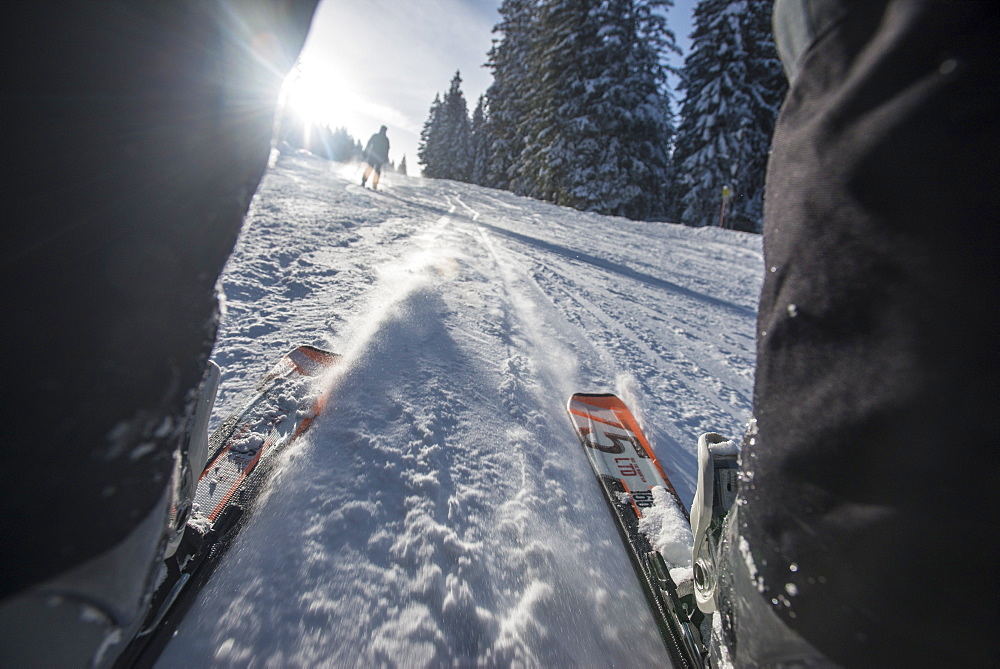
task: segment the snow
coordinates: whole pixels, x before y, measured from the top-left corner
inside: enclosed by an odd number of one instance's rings
[[[667,656],[601,493],[564,410],[572,392],[615,392],[630,404],[680,497],[690,505],[696,478],[696,441],[702,431],[740,434],[749,417],[754,355],[754,319],[763,266],[759,237],[718,229],[697,229],[586,214],[502,192],[454,182],[384,175],[381,193],[361,189],[359,169],[299,155],[282,157],[265,176],[241,238],[220,282],[225,309],[214,357],[224,370],[212,426],[231,414],[279,356],[298,344],[311,344],[344,354],[341,363],[322,381],[329,389],[329,406],[303,438],[285,451],[260,503],[162,655],[159,666],[580,665],[664,665]]]
[[[644,509],[643,516],[639,521],[639,528],[649,539],[654,549],[659,550],[674,576],[674,569],[686,574],[691,569],[693,537],[690,526],[671,494],[661,486],[652,487],[654,504],[652,508]],[[679,581],[675,578],[675,584]]]
[[[714,457],[729,456],[738,456],[741,450],[735,440],[727,440],[729,441],[713,442],[709,442],[709,450]]]

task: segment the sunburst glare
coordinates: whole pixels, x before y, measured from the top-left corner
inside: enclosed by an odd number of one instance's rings
[[[356,94],[352,91],[350,83],[331,65],[317,60],[301,60],[286,79],[283,90],[283,98],[286,109],[294,113],[306,126],[342,126],[350,123],[353,109],[356,105]]]

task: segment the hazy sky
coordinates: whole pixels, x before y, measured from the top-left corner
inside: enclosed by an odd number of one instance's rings
[[[318,120],[347,130],[363,143],[382,125],[387,125],[391,145],[390,158],[397,163],[405,153],[411,174],[417,173],[417,148],[420,132],[436,93],[445,93],[456,70],[461,70],[463,90],[471,112],[478,98],[491,83],[490,71],[483,67],[493,40],[492,28],[498,21],[499,0],[323,0],[320,4],[302,55],[301,85],[295,99]],[[687,50],[694,0],[677,0],[667,20],[682,49]]]

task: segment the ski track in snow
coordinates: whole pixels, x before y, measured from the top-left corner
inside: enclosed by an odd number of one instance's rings
[[[586,214],[472,185],[387,175],[380,193],[359,188],[357,169],[300,156],[283,157],[264,179],[221,283],[225,309],[214,357],[224,371],[213,422],[223,420],[280,355],[296,344],[313,344],[345,354],[342,363],[322,381],[330,392],[330,406],[308,434],[288,451],[244,528],[163,654],[159,666],[434,666],[460,664],[555,666],[664,665],[668,660],[621,542],[564,409],[573,391],[616,392],[632,406],[681,497],[689,504],[694,495],[697,435],[710,430],[738,436],[749,416],[754,352],[754,318],[762,271],[759,237],[714,229],[695,229]]]

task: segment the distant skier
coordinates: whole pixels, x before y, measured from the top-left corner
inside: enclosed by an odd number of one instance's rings
[[[363,153],[366,166],[361,182],[363,188],[374,170],[374,176],[372,180],[372,188],[377,190],[382,167],[389,160],[388,156],[390,145],[387,135],[387,127],[382,125],[378,133],[372,135],[366,145]]]
[[[776,42],[792,84],[775,131],[766,187],[764,234],[765,276],[759,308],[754,410],[756,421],[743,446],[738,497],[731,510],[712,503],[713,470],[720,482],[735,456],[704,439],[699,445],[699,490],[692,513],[696,585],[708,611],[718,608],[721,623],[712,651],[739,666],[998,666],[996,589],[998,505],[992,479],[1000,437],[997,258],[1000,223],[1000,93],[996,38],[1000,31],[1000,2],[777,0],[774,11]],[[728,512],[724,528],[711,517]]]

